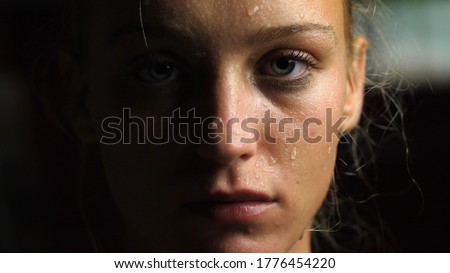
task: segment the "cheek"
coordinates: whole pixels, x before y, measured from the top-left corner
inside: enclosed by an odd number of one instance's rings
[[[320,141],[316,143],[316,139],[321,138],[326,129],[318,128],[310,130],[313,131],[302,136],[302,139],[295,143],[289,143],[283,142],[287,139],[282,139],[283,143],[277,144],[278,147],[273,147],[271,153],[277,160],[279,165],[280,181],[283,181],[286,193],[293,202],[304,203],[299,207],[306,208],[312,206],[314,211],[320,205],[327,191],[332,178],[336,155],[337,145],[337,137],[330,141],[326,141],[325,137]],[[308,136],[311,140],[306,139]]]
[[[102,161],[109,187],[114,199],[121,210],[131,215],[140,214],[140,211],[136,211],[136,208],[140,208],[149,207],[145,199],[150,199],[158,201],[159,196],[151,194],[155,191],[154,184],[147,181],[151,176],[152,171],[158,171],[151,167],[155,165],[156,159],[147,156],[144,160],[142,156],[142,147],[135,147],[128,145],[115,145],[111,146],[101,145]]]
[[[283,195],[287,201],[287,206],[292,207],[292,213],[303,217],[292,217],[302,229],[307,228],[325,198],[332,180],[339,137],[339,132],[336,130],[343,112],[345,97],[345,68],[333,70],[317,79],[315,85],[298,100],[285,108],[290,110],[279,111],[277,120],[284,118],[292,118],[294,122],[285,126],[284,132],[278,132],[276,145],[265,145],[271,156],[277,159],[280,177],[278,179],[282,188]]]
[[[328,192],[332,179],[335,162],[337,146],[337,141],[328,142],[323,141],[316,143],[309,143],[303,139],[295,143],[287,143],[277,144],[278,147],[272,147],[273,151],[270,153],[278,160],[279,176],[274,177],[279,183],[281,199],[285,200],[286,211],[290,212],[289,218],[295,231],[303,231],[308,228],[314,216],[322,204],[324,199]],[[316,128],[310,137],[319,137],[323,130],[320,128]]]

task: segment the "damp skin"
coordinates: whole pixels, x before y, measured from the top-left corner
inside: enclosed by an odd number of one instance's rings
[[[310,143],[300,140],[294,143],[286,143],[287,134],[309,117],[325,121],[327,108],[332,109],[333,121],[346,117],[339,130],[350,131],[357,123],[360,113],[364,59],[349,60],[346,51],[349,41],[345,41],[343,5],[340,0],[297,1],[142,1],[116,1],[92,2],[87,51],[84,57],[82,82],[79,93],[87,95],[80,115],[73,123],[81,139],[87,143],[98,143],[101,136],[101,122],[107,116],[120,116],[124,107],[129,107],[135,116],[161,118],[169,115],[176,108],[188,110],[194,107],[202,117],[215,116],[225,122],[236,117],[241,120],[247,117],[263,119],[265,110],[270,110],[273,119],[292,118],[293,122],[284,133],[273,131],[271,135],[277,143],[269,143],[263,139],[253,143],[243,143],[238,140],[247,133],[235,128],[230,143],[193,145],[169,143],[165,145],[99,145],[105,177],[126,229],[127,251],[168,252],[309,252],[311,222],[327,193],[332,177],[338,140]],[[153,68],[146,63],[165,62],[176,63],[177,76],[169,77],[170,81],[155,83],[148,80],[141,70]],[[298,73],[292,77],[273,74],[271,59],[286,55],[295,60]],[[325,126],[315,126],[314,135],[326,135]],[[266,132],[262,123],[253,126],[264,136]],[[356,46],[364,48],[362,40]],[[299,69],[304,64],[307,70]]]

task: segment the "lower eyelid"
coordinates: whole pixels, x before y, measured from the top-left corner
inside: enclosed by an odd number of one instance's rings
[[[300,77],[293,79],[282,79],[278,77],[262,76],[258,76],[253,79],[254,85],[259,89],[266,89],[270,91],[274,91],[275,92],[279,90],[286,92],[296,92],[301,91],[307,88],[311,81],[313,76],[311,67],[306,73],[306,74]]]

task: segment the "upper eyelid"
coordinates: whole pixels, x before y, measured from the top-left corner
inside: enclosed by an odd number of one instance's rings
[[[189,66],[183,59],[179,57],[175,54],[169,52],[165,52],[161,51],[162,52],[147,52],[136,56],[129,61],[126,66],[126,71],[128,71],[128,74],[134,74],[139,69],[144,67],[153,61],[168,60],[174,63],[181,69],[185,72],[190,71]]]
[[[274,53],[267,53],[271,55],[267,58],[280,56],[288,58],[292,58],[300,60],[304,60],[308,62],[308,64],[313,65],[314,65],[318,64],[318,60],[311,54],[305,51],[300,50],[288,49],[281,49],[277,51],[279,52],[270,51]]]
[[[299,51],[299,52],[294,55],[296,55],[295,57],[300,59],[308,61],[309,64],[313,66],[317,65],[319,62],[313,55],[307,52],[303,51]]]

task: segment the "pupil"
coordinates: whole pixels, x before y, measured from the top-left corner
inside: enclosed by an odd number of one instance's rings
[[[172,67],[168,64],[166,64],[162,63],[164,64],[159,64],[154,68],[155,70],[155,74],[158,75],[165,75],[170,72],[171,68]]]
[[[290,68],[292,62],[293,61],[286,58],[281,58],[276,61],[276,63],[277,67],[281,70],[285,70]]]

